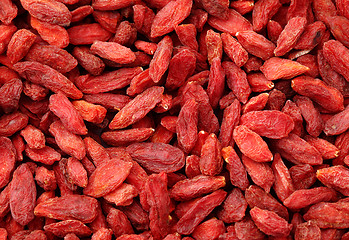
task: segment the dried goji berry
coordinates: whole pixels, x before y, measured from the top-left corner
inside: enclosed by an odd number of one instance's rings
[[[279,216],[274,212],[267,210],[263,210],[257,207],[255,207],[251,209],[250,213],[253,220],[259,229],[263,232],[269,235],[271,235],[277,237],[283,237],[288,236],[292,228],[292,225],[290,224],[284,219]]]
[[[317,103],[324,108],[332,112],[338,112],[344,110],[343,101],[343,96],[336,88],[328,86],[322,81],[318,79],[314,79],[306,76],[301,76],[303,77],[298,77],[292,80],[291,86],[296,92],[304,96],[308,97]]]
[[[285,137],[294,129],[294,124],[292,119],[287,115],[279,111],[273,110],[266,110],[262,111],[253,111],[246,113],[241,116],[240,123],[242,125],[244,125],[261,136],[264,136],[269,138],[278,139]],[[274,122],[269,122],[272,118]]]
[[[224,52],[229,56],[231,60],[233,60],[235,64],[239,67],[243,66],[247,61],[248,59],[248,52],[243,48],[239,42],[228,33],[222,33],[221,36]]]
[[[208,19],[208,24],[212,26],[214,28],[220,31],[228,33],[234,36],[238,32],[244,31],[247,30],[252,30],[252,24],[239,13],[233,9],[229,9],[227,14],[227,18],[223,19],[214,16],[210,16]]]
[[[180,149],[175,147],[168,144],[160,143],[135,143],[128,146],[126,150],[132,157],[136,161],[140,164],[146,169],[156,172],[174,172],[180,169],[184,166],[185,162],[184,153]]]
[[[164,6],[156,15],[152,24],[151,29],[151,37],[157,37],[162,36],[174,30],[175,26],[182,22],[183,20],[189,16],[192,6],[192,0],[181,0],[175,2],[171,1]]]
[[[225,223],[229,223],[236,222],[242,220],[245,215],[245,212],[248,206],[246,201],[240,189],[236,188],[234,188],[228,195],[224,202],[223,201],[222,207],[218,212],[217,214],[219,219],[221,220]]]
[[[108,40],[111,36],[111,33],[103,28],[100,24],[96,23],[90,23],[92,24],[87,24],[77,25],[67,29],[69,36],[69,40],[71,44],[76,45],[82,45],[91,44],[95,41],[104,41]]]
[[[198,226],[197,226],[192,234],[193,237],[198,240],[211,239],[217,239],[221,234],[225,233],[226,228],[225,227],[223,221],[213,218],[202,223]],[[176,240],[178,239],[174,239],[172,240]]]
[[[242,162],[251,178],[254,183],[264,189],[265,192],[269,193],[271,188],[275,181],[275,177],[274,176],[273,171],[268,163],[262,162],[257,162],[249,158],[244,155],[242,155]]]
[[[197,131],[198,119],[198,103],[193,99],[191,99],[184,104],[179,114],[177,121],[176,130],[177,134],[177,138],[179,145],[184,152],[189,153],[193,148],[194,147],[197,140],[197,135],[198,129]]]
[[[12,64],[13,64],[21,60],[28,52],[31,46],[33,45],[36,38],[36,35],[34,34],[30,31],[25,29],[21,29],[16,32],[12,37],[7,47],[8,48],[7,53],[7,55]]]
[[[349,51],[341,42],[334,40],[330,40],[326,42],[325,41],[323,48],[323,54],[326,60],[335,71],[342,75],[347,81],[349,78],[349,68],[348,64],[346,60],[347,59],[349,58]],[[338,56],[342,56],[339,59]]]
[[[74,134],[83,135],[87,134],[87,129],[85,125],[82,117],[78,111],[77,111],[73,105],[65,95],[59,92],[60,93],[52,95],[51,94],[49,107],[52,112],[61,119],[62,123],[65,127],[67,129]]]
[[[303,189],[297,190],[294,192],[283,201],[284,205],[290,209],[294,210],[298,210],[317,203],[322,202],[326,202],[336,200],[337,196],[336,192],[332,189],[324,187],[316,187],[318,188],[307,189]]]
[[[223,167],[223,161],[221,153],[221,145],[217,137],[214,133],[211,133],[206,139],[201,149],[200,161],[199,164],[201,173],[205,175],[213,176],[218,174],[222,171]]]
[[[289,136],[278,140],[274,140],[274,146],[281,156],[290,161],[297,164],[304,164],[317,165],[322,164],[323,159],[320,153],[314,147],[298,136],[294,134],[290,133]]]
[[[184,84],[186,79],[194,73],[196,62],[196,58],[194,54],[189,50],[184,49],[178,53],[173,56],[169,63],[168,69],[168,73],[165,85],[167,89],[172,90],[177,88],[183,85]]]
[[[276,153],[272,164],[272,169],[274,173],[275,179],[274,185],[273,187],[276,194],[281,201],[284,201],[289,195],[293,193],[295,189],[294,188],[291,176],[288,169],[281,158],[280,154]]]
[[[27,164],[22,164],[14,171],[13,178],[11,183],[10,198],[10,205],[11,213],[15,221],[24,226],[34,219],[34,210],[36,198],[36,193],[37,195],[34,179],[30,169]]]
[[[60,222],[48,224],[44,226],[44,230],[47,232],[53,233],[54,235],[62,238],[68,234],[70,233],[74,233],[75,235],[80,237],[84,237],[88,236],[92,234],[92,232],[89,227],[84,224],[80,221],[76,220],[66,220]]]
[[[179,220],[177,224],[177,232],[181,234],[185,234],[186,235],[192,233],[194,230],[206,216],[210,214],[215,207],[221,204],[224,200],[227,194],[224,190],[218,190],[206,196],[201,198],[192,205],[189,209]]]
[[[14,169],[16,160],[16,150],[13,144],[9,138],[5,137],[0,137],[0,148],[1,156],[0,160],[1,168],[0,187],[2,188],[6,186],[9,182],[11,177],[11,173]]]
[[[286,54],[288,52],[295,46],[297,42],[304,30],[306,25],[307,21],[305,17],[294,17],[290,19],[289,19],[288,23],[280,34],[280,35],[277,41],[277,46],[274,51],[275,56],[282,56]]]
[[[78,99],[82,97],[82,94],[80,90],[76,88],[76,87],[70,80],[60,73],[52,68],[46,65],[40,64],[42,63],[27,61],[19,62],[14,65],[14,69],[22,76],[31,82],[46,87],[56,93],[62,91],[69,97],[74,99]]]
[[[239,101],[243,103],[246,103],[251,92],[251,89],[249,85],[247,80],[246,73],[232,62],[225,61],[221,64],[225,72],[227,84]]]
[[[268,22],[278,10],[281,6],[280,2],[276,0],[265,0],[261,1],[258,1],[254,6],[252,14],[253,30],[257,32],[259,32],[265,27],[266,27]]]
[[[57,120],[50,125],[49,129],[50,133],[54,136],[56,142],[60,149],[66,153],[70,154],[72,156],[76,157],[77,159],[81,159],[85,157],[86,151],[84,143],[80,136],[74,134],[64,127],[64,126],[61,121]]]
[[[226,167],[230,174],[230,180],[231,184],[243,190],[245,190],[249,185],[249,181],[247,177],[247,173],[239,157],[231,146],[227,146],[229,147],[224,147],[222,150],[222,155],[227,165],[227,167]]]
[[[331,228],[344,229],[348,227],[347,217],[348,218],[346,211],[348,210],[348,201],[338,201],[333,203],[325,202],[321,202],[314,205],[310,207],[308,211],[304,215],[304,220],[308,221],[311,220],[320,228]]]
[[[257,207],[277,213],[280,217],[282,217],[287,220],[288,220],[289,216],[289,214],[286,207],[284,206],[274,198],[271,194],[266,192],[261,188],[255,185],[251,185],[245,192],[245,198],[250,208]]]
[[[217,177],[200,175],[191,179],[187,179],[177,182],[170,190],[170,197],[178,201],[185,201],[193,199],[214,191],[220,188],[225,186],[225,178],[221,176],[215,176]]]
[[[169,231],[169,223],[168,219],[170,211],[170,199],[169,194],[167,190],[167,177],[166,173],[162,173],[158,174],[154,174],[149,177],[146,182],[143,190],[140,197],[144,209],[149,211],[149,224],[151,232],[155,239],[160,239],[167,235]]]
[[[313,102],[307,97],[298,95],[294,97],[294,101],[297,105],[300,110],[304,120],[305,120],[306,124],[306,129],[309,134],[314,137],[318,137],[322,131],[324,127],[324,124],[319,111],[315,108]]]
[[[265,76],[268,80],[275,80],[283,78],[288,79],[295,77],[295,76],[300,75],[310,70],[309,69],[309,68],[295,61],[293,61],[286,59],[275,57],[273,57],[265,61],[263,65],[260,69]]]
[[[120,186],[129,174],[132,167],[132,163],[117,159],[112,159],[110,162],[99,166],[96,169],[89,178],[88,184],[84,190],[84,194],[95,197],[100,197],[106,195],[111,192],[115,190],[119,186]],[[111,176],[107,182],[104,176],[106,175]],[[118,174],[114,173],[118,172]]]
[[[242,153],[253,160],[257,162],[266,162],[271,161],[273,160],[273,156],[268,147],[267,143],[256,133],[244,125],[241,125],[234,128],[233,137],[237,145]]]
[[[275,47],[274,43],[273,43],[266,38],[264,36],[253,31],[242,31],[235,34],[240,44],[251,54],[264,60],[266,60],[274,56],[274,51]]]
[[[155,86],[148,89],[128,103],[114,116],[113,120],[109,123],[109,128],[114,129],[118,129],[126,127],[134,123],[138,120],[142,118],[150,111],[155,107],[155,105],[161,101],[161,97],[164,90],[164,88]]]
[[[9,113],[13,112],[19,108],[19,102],[20,98],[23,88],[23,84],[21,80],[17,78],[13,78],[5,83],[0,87],[0,107],[5,113]]]
[[[39,34],[41,38],[51,45],[55,46],[59,48],[64,48],[68,46],[69,44],[69,34],[67,30],[63,27],[55,24],[51,24],[47,22],[39,20],[39,19],[32,17],[30,19],[30,23],[33,28],[38,31]]]

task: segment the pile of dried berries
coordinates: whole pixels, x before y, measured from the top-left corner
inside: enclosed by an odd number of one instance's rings
[[[46,0],[0,0],[0,240],[51,240],[55,239],[130,240],[235,240],[281,239],[349,240],[349,106],[349,0]]]

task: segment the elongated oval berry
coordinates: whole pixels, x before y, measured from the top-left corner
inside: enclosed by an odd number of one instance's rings
[[[182,22],[186,18],[189,16],[192,6],[193,0],[178,0],[176,1],[171,1],[160,10],[156,15],[152,24],[151,31],[151,37],[153,38],[157,37],[162,36],[174,30],[176,26]]]
[[[46,45],[34,44],[30,49],[28,53],[25,58],[27,60],[32,61],[36,61],[47,65],[60,72],[61,73],[66,73],[70,71],[78,65],[78,61],[69,53],[65,50],[53,45]]]
[[[131,80],[140,73],[143,71],[140,67],[135,67],[133,68],[122,68],[114,71],[106,72],[102,74],[97,76],[85,75],[78,77],[75,82],[81,91],[88,94],[95,94],[102,93],[110,91],[117,89],[121,89],[125,87],[130,84]],[[107,93],[103,95],[99,95],[101,99],[97,103],[110,106],[110,101],[117,103],[116,94]]]
[[[57,120],[51,124],[49,128],[49,132],[53,135],[57,144],[62,151],[68,154],[77,158],[77,159],[81,159],[85,157],[86,153],[85,146],[83,141],[81,137],[75,134],[74,134],[64,127],[64,126],[60,120]]]
[[[155,86],[146,90],[140,94],[127,104],[116,114],[111,122],[110,121],[109,128],[112,129],[119,129],[124,128],[134,123],[142,118],[150,111],[161,101],[162,94],[165,88],[161,87]]]
[[[58,1],[50,0],[22,0],[20,1],[24,9],[26,9],[30,14],[31,15],[41,20],[42,21],[47,22],[53,24],[57,24],[63,26],[69,26],[72,17],[71,13],[67,7],[62,3]]]
[[[120,43],[112,42],[108,42],[96,41],[92,44],[90,49],[92,53],[96,54],[103,58],[110,60],[114,62],[122,64],[126,64],[134,62],[136,60],[136,56],[132,51],[132,50],[119,44]]]
[[[34,210],[36,199],[36,188],[33,176],[30,169],[29,165],[25,164],[21,164],[15,171],[13,175],[13,179],[11,183],[10,198],[10,207],[12,215],[15,221],[24,226],[34,219]]]
[[[275,57],[273,57],[265,61],[263,65],[260,69],[265,76],[268,80],[287,79],[289,79],[302,74],[310,70],[309,69],[309,68],[295,61],[293,61],[286,59]]]
[[[7,25],[11,24],[12,20],[17,16],[18,10],[17,6],[10,0],[5,0],[0,3],[1,4],[1,8],[2,10],[0,14],[0,21]]]
[[[160,143],[136,143],[129,145],[125,150],[130,154],[132,158],[146,169],[155,172],[166,172],[168,173],[177,171],[183,167],[184,167],[185,161],[184,153],[180,149],[175,147],[168,144]]]
[[[203,9],[209,13],[209,14],[218,18],[225,19],[227,18],[227,13],[229,9],[229,0],[210,1],[211,0],[199,0],[199,3],[202,4]]]
[[[86,237],[92,234],[92,232],[89,227],[88,227],[83,223],[81,221],[75,220],[66,220],[64,221],[47,224],[44,227],[45,232],[53,233],[54,235],[59,237],[62,238],[66,236],[66,235],[70,233],[74,234],[79,237]]]
[[[232,145],[234,144],[233,133],[234,128],[239,124],[241,112],[241,105],[240,103],[236,98],[228,107],[224,109],[222,122],[221,124],[221,128],[219,136],[219,140],[222,146],[223,147],[227,147],[228,145]]]
[[[281,33],[277,41],[277,46],[274,51],[275,56],[282,56],[291,50],[296,44],[298,39],[299,39],[305,28],[307,21],[305,17],[295,17],[290,19],[284,29]]]
[[[198,123],[198,103],[193,99],[191,99],[184,104],[179,114],[176,127],[177,137],[177,138],[179,145],[184,152],[188,153],[192,150],[196,143],[197,139],[197,135],[198,131],[197,127]]]
[[[153,135],[155,130],[152,128],[131,128],[133,129],[119,130],[104,132],[102,133],[101,137],[104,141],[110,145],[115,146],[126,146],[131,143],[138,142],[142,142],[146,140],[152,135]]]
[[[314,223],[321,228],[328,228],[347,229],[349,226],[349,217],[347,213],[349,209],[349,201],[339,201],[331,203],[327,202],[321,202],[314,205],[310,207],[308,211],[304,215],[304,220],[308,221],[310,220],[314,222]]]
[[[240,102],[245,103],[247,102],[248,98],[251,93],[251,89],[248,83],[246,74],[243,70],[236,66],[233,62],[229,61],[225,61],[221,64],[225,72],[227,84],[229,88],[233,91],[234,94]]]
[[[338,191],[344,195],[349,196],[349,185],[348,179],[349,173],[349,169],[343,166],[339,165],[335,166],[334,166],[317,170],[316,175],[317,179],[323,183],[325,185]]]
[[[217,137],[214,133],[211,133],[206,139],[201,149],[201,153],[200,160],[199,164],[201,173],[205,175],[213,176],[218,174],[222,171],[223,165],[223,161],[221,153],[221,145]]]
[[[16,63],[22,59],[28,52],[31,47],[34,43],[36,39],[36,35],[31,32],[31,31],[24,29],[20,29],[13,35],[8,45],[7,55],[12,64]]]
[[[177,88],[183,85],[188,77],[192,75],[195,69],[196,62],[196,58],[194,53],[190,50],[185,49],[173,56],[169,63],[169,70],[165,85],[167,89],[172,90]]]
[[[0,167],[1,171],[0,180],[0,188],[2,188],[6,186],[9,182],[11,177],[11,173],[13,170],[15,166],[16,158],[16,150],[13,144],[9,138],[5,137],[0,137]]]
[[[97,10],[101,10],[105,11],[116,10],[123,8],[129,7],[133,5],[135,1],[133,0],[96,0],[92,2],[92,7]]]
[[[315,138],[309,135],[305,135],[307,136],[304,136],[304,139],[318,150],[322,155],[323,159],[331,159],[335,158],[339,156],[340,151],[335,145],[324,139],[320,138]]]
[[[274,110],[265,110],[263,111],[253,111],[246,113],[241,116],[240,123],[242,125],[244,125],[261,136],[275,139],[279,139],[285,137],[287,137],[289,133],[293,130],[294,126],[294,122],[290,116],[280,111]]]
[[[334,40],[330,40],[326,42],[325,42],[323,46],[323,54],[326,60],[334,70],[340,74],[348,81],[349,81],[349,49],[344,46],[341,42]]]
[[[246,210],[248,206],[248,205],[243,194],[241,190],[237,188],[234,188],[229,194],[225,200],[222,205],[222,209],[217,212],[217,217],[226,223],[231,223],[236,222],[242,220],[245,215]]]
[[[285,237],[289,235],[292,228],[292,225],[290,224],[284,219],[279,216],[274,212],[268,210],[264,210],[257,207],[254,207],[250,212],[252,218],[255,223],[260,230],[266,234],[271,235],[277,237]]]
[[[321,155],[314,147],[298,136],[292,133],[287,137],[273,141],[273,145],[277,151],[281,154],[282,157],[296,164],[304,164],[317,165],[322,164],[323,160]]]
[[[242,163],[241,160],[235,151],[232,146],[227,146],[222,149],[222,155],[227,165],[226,167],[230,174],[230,180],[231,184],[241,189],[242,190],[246,190],[246,189],[249,185],[249,181],[247,177],[247,173],[245,168]]]
[[[305,27],[304,31],[298,40],[295,46],[294,45],[294,49],[307,50],[312,49],[319,44],[321,40],[325,34],[326,29],[326,25],[321,21],[317,21],[315,22],[310,24]]]
[[[265,192],[269,193],[271,188],[275,181],[275,179],[273,171],[268,163],[264,162],[257,162],[249,158],[245,155],[242,155],[242,162],[253,182],[257,185],[264,189]]]
[[[31,16],[30,21],[30,26],[37,31],[41,38],[51,45],[55,46],[59,48],[64,48],[68,46],[70,41],[68,32],[65,28],[61,26],[48,23],[40,20]]]
[[[101,26],[100,24],[96,23],[92,23],[90,24],[83,24],[74,26],[68,29],[67,30],[67,31],[69,35],[69,40],[71,44],[76,45],[82,45],[93,44],[94,41],[106,41],[110,38],[112,34]]]
[[[95,171],[90,175],[88,183],[85,189],[84,187],[83,194],[98,198],[108,194],[113,191],[122,184],[129,174],[132,167],[132,162],[128,162],[118,159],[111,159],[111,161],[97,167]]]
[[[333,17],[328,17],[327,19],[331,32],[335,38],[337,40],[347,47],[349,47],[349,43],[348,39],[349,31],[348,25],[349,23],[349,19],[343,16],[331,16]]]
[[[19,62],[13,65],[14,69],[23,77],[29,81],[36,84],[41,85],[51,90],[56,93],[62,91],[69,97],[74,99],[78,99],[82,97],[82,94],[80,90],[76,88],[76,87],[70,80],[60,73],[52,68],[46,65],[36,62],[25,61],[23,62]]]
[[[173,43],[171,38],[167,36],[165,36],[158,44],[152,60],[151,61],[149,65],[149,74],[151,78],[155,83],[160,81],[161,78],[168,68],[170,63],[172,53],[173,49]]]
[[[313,103],[308,97],[298,95],[294,97],[294,101],[300,110],[303,118],[305,120],[306,124],[306,129],[309,134],[314,137],[318,137],[322,131],[324,127],[323,121],[321,117],[320,113],[315,107]]]
[[[210,16],[208,19],[208,24],[214,28],[220,31],[228,33],[234,36],[238,32],[249,30],[252,30],[252,24],[239,13],[233,9],[229,9],[227,14],[227,18],[226,19],[222,19],[214,16]]]
[[[78,220],[84,223],[90,223],[96,218],[97,214],[98,201],[94,198],[82,195],[69,195],[65,196],[59,197],[49,199],[46,201],[40,203],[35,207],[34,212],[36,216],[53,218],[59,220]]]
[[[212,107],[209,102],[209,98],[206,91],[205,91],[203,87],[198,84],[194,82],[190,82],[184,87],[183,92],[183,96],[181,100],[181,102],[182,106],[186,101],[191,99],[192,98],[196,99],[194,100],[199,104],[198,113],[199,111],[198,120],[198,130],[203,130],[209,133],[215,132],[214,133],[218,132],[219,128],[219,124],[217,116],[214,113]]]
[[[285,206],[293,210],[298,210],[317,203],[322,202],[327,202],[333,200],[335,200],[337,196],[336,192],[333,189],[325,187],[315,187],[317,188],[307,189],[303,189],[297,190],[284,200],[283,202]]]
[[[272,169],[274,173],[275,177],[275,181],[273,187],[276,194],[281,201],[282,201],[286,198],[292,193],[295,191],[291,177],[288,169],[284,163],[279,153],[274,154],[274,159],[272,163]]]
[[[252,18],[253,28],[254,31],[259,32],[264,28],[267,26],[268,22],[276,13],[281,6],[280,1],[278,0],[260,0],[255,3],[254,6],[252,14]]]
[[[245,198],[250,208],[257,207],[277,213],[279,216],[284,218],[284,219],[288,220],[289,216],[289,214],[286,207],[284,206],[269,193],[266,192],[261,188],[255,185],[250,185],[247,190],[246,188],[245,194]]]
[[[248,53],[237,40],[228,33],[222,33],[221,36],[224,51],[235,64],[239,67],[241,67],[247,62],[248,58]]]
[[[348,122],[349,116],[349,107],[347,106],[344,110],[334,115],[329,119],[326,121],[323,132],[327,135],[337,135],[342,133],[349,129],[349,120]]]
[[[273,156],[268,147],[267,143],[256,133],[251,130],[247,127],[243,125],[240,125],[235,128],[233,135],[235,141],[241,152],[248,157],[255,161],[260,162],[268,162],[273,160]]]
[[[81,135],[85,135],[88,132],[83,120],[83,119],[79,112],[75,109],[73,105],[65,95],[60,92],[57,94],[51,95],[49,101],[50,102],[49,107],[52,112],[61,119],[62,122],[66,129],[75,134]]]
[[[321,80],[306,76],[299,76],[301,77],[294,78],[291,83],[292,89],[298,93],[304,96],[308,97],[317,103],[324,108],[332,112],[338,112],[344,110],[343,100],[344,102],[343,96],[340,91],[333,87],[327,85]]]
[[[240,44],[251,54],[264,60],[266,60],[274,56],[274,51],[275,47],[274,43],[273,43],[266,38],[264,36],[253,31],[242,31],[235,34]]]
[[[208,216],[216,206],[220,205],[224,200],[227,194],[228,193],[222,190],[218,190],[197,200],[179,220],[177,224],[177,231],[178,233],[187,235],[193,232],[196,226]]]
[[[170,197],[178,201],[185,201],[199,197],[205,194],[210,193],[216,190],[225,186],[225,178],[222,176],[209,176],[199,175],[191,179],[187,179],[177,182],[170,190]]]

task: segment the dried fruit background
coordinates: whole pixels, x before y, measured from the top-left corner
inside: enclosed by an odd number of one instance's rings
[[[104,240],[261,240],[349,240],[349,0],[40,0],[0,0],[0,240],[72,240],[81,239]]]

